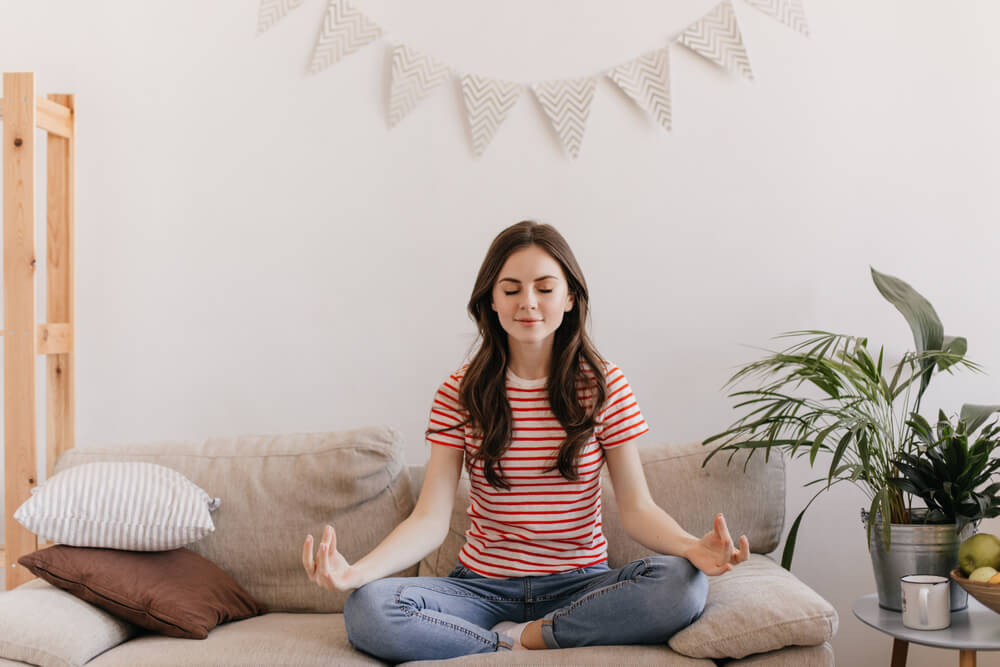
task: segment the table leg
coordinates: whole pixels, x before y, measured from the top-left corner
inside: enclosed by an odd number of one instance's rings
[[[908,641],[897,638],[894,638],[893,645],[891,663],[891,667],[905,667],[907,659],[908,647]],[[965,667],[964,663],[959,667]]]
[[[972,650],[960,650],[960,667],[976,667],[976,651]]]

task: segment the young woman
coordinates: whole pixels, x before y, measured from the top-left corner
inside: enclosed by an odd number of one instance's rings
[[[303,544],[303,565],[311,580],[327,590],[352,590],[344,610],[349,641],[358,649],[391,662],[448,658],[472,653],[595,645],[663,643],[702,614],[708,589],[707,576],[720,575],[749,557],[749,542],[744,535],[735,549],[722,514],[715,516],[714,529],[699,539],[683,530],[650,496],[635,442],[648,428],[622,371],[599,356],[585,331],[589,298],[585,279],[568,244],[553,227],[525,220],[498,234],[482,263],[468,307],[483,340],[473,359],[442,383],[432,405],[427,438],[431,450],[422,488],[413,513],[367,555],[350,565],[337,550],[334,528],[326,525],[315,559],[311,534]],[[387,576],[411,566],[438,547],[446,537],[463,462],[470,475],[470,527],[455,570],[447,577],[392,578]],[[606,542],[601,530],[600,469],[606,463],[627,534],[657,554],[616,569],[608,569]]]

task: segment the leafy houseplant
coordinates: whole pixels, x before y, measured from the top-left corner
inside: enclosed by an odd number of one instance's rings
[[[986,485],[1000,466],[1000,459],[992,458],[992,454],[1000,445],[1000,425],[994,422],[985,426],[974,439],[970,449],[969,442],[980,424],[975,422],[969,424],[960,419],[956,426],[940,411],[935,429],[921,415],[914,415],[909,425],[919,444],[917,454],[900,452],[896,464],[902,476],[890,480],[891,484],[902,491],[921,498],[927,507],[927,523],[956,523],[958,533],[968,524],[1000,515],[1000,483]]]
[[[740,401],[733,407],[749,409],[730,428],[703,441],[706,446],[720,440],[703,462],[703,466],[720,451],[730,451],[729,463],[738,452],[747,452],[747,463],[756,450],[764,449],[766,459],[775,447],[794,458],[808,454],[811,467],[820,454],[831,456],[827,475],[804,485],[824,484],[798,515],[790,529],[782,555],[782,567],[790,568],[798,531],[805,512],[816,498],[835,484],[848,481],[861,487],[869,501],[868,517],[889,517],[889,521],[880,521],[883,543],[890,546],[890,523],[909,524],[929,516],[912,508],[913,491],[937,485],[938,469],[932,467],[935,476],[918,486],[905,484],[905,466],[928,456],[926,447],[921,451],[920,402],[931,379],[943,370],[951,374],[956,367],[980,371],[979,365],[966,359],[967,339],[944,336],[942,324],[930,303],[903,280],[870,269],[877,290],[903,314],[913,333],[916,350],[906,352],[898,363],[888,367],[882,346],[876,358],[869,351],[867,338],[811,330],[788,332],[778,337],[800,339],[794,345],[741,368],[727,383],[727,387],[754,376],[762,381],[758,388],[729,394]],[[1000,406],[963,405],[960,416],[971,432]],[[868,540],[871,545],[873,521],[867,521]],[[973,512],[962,515],[975,520],[986,514]],[[993,498],[997,489],[983,493]]]

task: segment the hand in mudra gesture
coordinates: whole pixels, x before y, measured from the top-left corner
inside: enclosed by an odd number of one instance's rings
[[[713,530],[708,533],[690,548],[685,556],[692,564],[707,575],[713,576],[722,574],[731,570],[734,566],[748,559],[749,555],[749,539],[744,535],[740,537],[740,549],[735,549],[723,515],[719,513],[715,517]]]
[[[328,525],[324,528],[322,539],[319,545],[315,560],[313,556],[313,538],[311,534],[306,536],[304,544],[302,557],[303,565],[311,581],[324,589],[346,591],[358,587],[358,578],[356,572],[336,548],[336,535],[332,526]]]

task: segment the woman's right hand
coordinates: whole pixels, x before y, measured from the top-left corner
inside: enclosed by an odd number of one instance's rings
[[[322,539],[317,552],[315,561],[313,555],[313,538],[311,534],[307,535],[303,547],[303,565],[311,581],[324,589],[346,591],[356,588],[361,585],[359,574],[346,560],[336,548],[336,535],[332,526],[327,525],[324,530]]]

